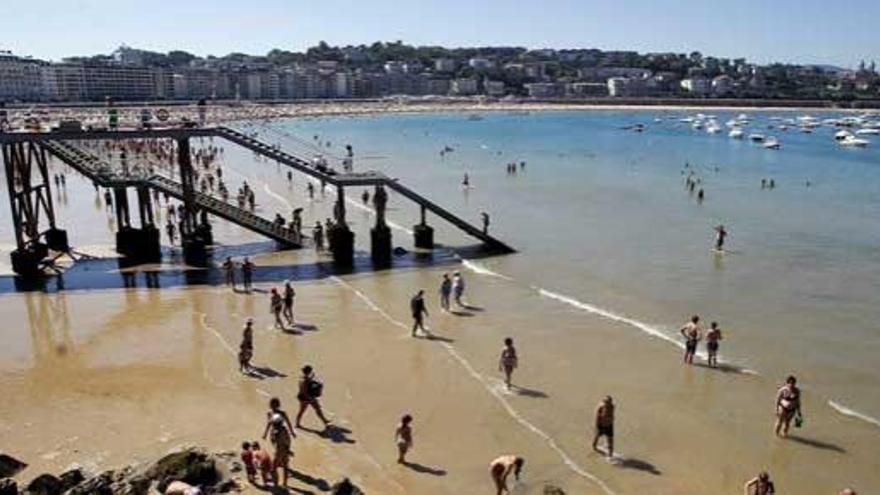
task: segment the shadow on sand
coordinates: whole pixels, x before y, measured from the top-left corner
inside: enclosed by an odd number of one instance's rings
[[[438,335],[431,333],[427,332],[420,336],[416,337],[431,341],[435,341],[453,344],[455,340],[450,338]]]
[[[714,367],[709,366],[706,362],[699,362],[695,361],[692,366],[703,368],[710,370],[724,373],[728,373],[743,374],[745,371],[745,369],[741,367],[729,364],[723,363],[719,363]]]
[[[618,467],[626,469],[631,469],[649,473],[658,476],[662,474],[656,466],[649,462],[634,458],[625,457],[614,458],[613,464]]]
[[[418,473],[431,475],[434,476],[445,476],[447,473],[447,471],[442,469],[434,468],[417,463],[406,461],[402,463],[402,465]]]
[[[512,385],[512,389],[516,394],[524,397],[535,398],[542,398],[544,399],[549,398],[549,395],[539,390],[523,387],[516,385]]]
[[[330,440],[335,443],[340,443],[353,444],[357,442],[347,436],[353,432],[349,429],[332,424],[326,426],[324,430],[319,430],[301,426],[299,429],[326,439]]]
[[[251,366],[249,372],[244,373],[249,377],[262,380],[268,378],[285,378],[289,375],[278,371],[270,367],[266,366],[261,367],[257,366]]]
[[[831,451],[842,454],[847,452],[846,450],[838,445],[814,439],[810,439],[798,436],[789,435],[786,439],[800,444],[819,449]]]

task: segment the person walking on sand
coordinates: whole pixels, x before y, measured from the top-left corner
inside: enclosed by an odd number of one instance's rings
[[[708,361],[708,365],[713,368],[717,367],[717,355],[719,347],[719,343],[722,338],[722,333],[717,322],[713,321],[710,325],[710,329],[706,334],[706,342]]]
[[[700,316],[694,315],[689,322],[684,325],[680,330],[681,335],[685,338],[685,349],[684,362],[687,364],[693,364],[693,360],[697,349],[697,345],[702,337],[702,331],[699,325]]]
[[[715,228],[716,234],[715,250],[719,252],[723,251],[725,240],[728,233],[723,225],[719,225]]]
[[[283,306],[283,300],[277,289],[273,287],[271,290],[270,303],[270,312],[274,315],[275,321],[275,327],[284,330],[285,328],[282,318]]]
[[[231,286],[234,291],[236,287],[235,280],[235,263],[232,258],[228,256],[222,265],[225,275],[225,282],[227,286]]]
[[[443,273],[442,280],[440,288],[440,304],[441,308],[445,311],[450,311],[450,298],[452,291],[452,282],[450,278],[448,273]]]
[[[395,440],[399,453],[397,462],[404,465],[406,462],[405,457],[407,453],[413,446],[411,423],[413,419],[409,413],[400,418],[402,419],[395,432]]]
[[[747,482],[744,486],[744,495],[770,495],[775,494],[775,487],[772,481],[771,481],[767,472],[761,472],[757,477]]]
[[[511,388],[511,377],[513,370],[517,368],[518,364],[518,359],[517,352],[514,346],[512,338],[509,337],[504,339],[504,345],[499,360],[499,371],[503,371],[505,375],[505,383],[509,391]]]
[[[267,422],[262,437],[264,440],[268,437],[275,449],[272,477],[274,482],[277,484],[277,470],[280,468],[283,472],[281,478],[282,482],[281,486],[287,486],[290,457],[292,453],[291,449],[292,439],[296,437],[287,414],[281,407],[280,399],[273,397],[269,403],[270,410],[267,414]]]
[[[324,415],[320,404],[319,399],[323,392],[323,384],[317,380],[314,374],[312,366],[307,365],[302,368],[302,374],[299,383],[297,398],[300,404],[300,408],[296,418],[296,428],[302,428],[301,421],[303,415],[310,406],[313,409],[324,424],[326,428],[330,423]]]
[[[253,319],[249,318],[248,319],[242,332],[242,340],[240,346],[239,356],[240,370],[243,373],[249,373],[251,370],[251,366],[250,362],[253,355]]]
[[[247,256],[245,257],[241,265],[243,280],[244,289],[247,291],[251,290],[252,286],[252,280],[254,265]]]
[[[455,272],[453,278],[453,292],[455,303],[460,307],[464,306],[461,298],[462,298],[465,288],[465,282],[463,277],[460,272]]]
[[[502,495],[510,492],[507,486],[507,480],[512,472],[518,482],[525,462],[523,458],[515,455],[504,455],[497,458],[490,463],[490,475],[494,483],[497,490],[496,495]]]
[[[283,298],[283,315],[286,319],[289,325],[294,325],[294,305],[295,291],[290,281],[286,281],[285,284]]]
[[[800,426],[802,421],[801,400],[801,391],[796,385],[797,381],[795,376],[788,376],[784,385],[778,390],[776,401],[776,415],[775,434],[778,436],[787,437],[792,419],[796,419],[796,426]]]
[[[593,450],[597,452],[601,452],[598,447],[598,442],[600,438],[604,436],[607,442],[607,457],[612,459],[614,452],[614,418],[615,406],[611,396],[606,396],[602,401],[597,408],[595,418],[595,431],[592,446]]]
[[[428,315],[424,299],[424,290],[420,289],[413,297],[410,302],[411,313],[414,321],[411,334],[415,338],[417,329],[419,329],[423,332],[428,333],[424,326],[424,317]]]

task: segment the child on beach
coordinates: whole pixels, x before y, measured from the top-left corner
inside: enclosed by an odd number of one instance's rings
[[[269,483],[276,484],[274,467],[272,458],[268,451],[262,448],[258,442],[252,442],[253,461],[255,465],[255,469],[259,469],[262,481],[264,485],[268,485]]]
[[[508,391],[511,387],[511,377],[513,370],[517,368],[518,364],[518,358],[516,350],[513,344],[513,339],[508,337],[504,341],[504,346],[501,353],[499,361],[499,371],[503,371],[505,374],[505,381]]]
[[[254,453],[251,449],[251,444],[245,441],[242,445],[242,451],[240,456],[245,469],[248,481],[253,484],[256,484],[256,476],[257,470],[254,461]]]
[[[407,414],[402,417],[401,421],[396,430],[395,435],[395,440],[398,448],[399,454],[397,462],[404,465],[406,462],[405,457],[408,451],[413,446],[411,425],[412,419],[413,419],[411,415]]]

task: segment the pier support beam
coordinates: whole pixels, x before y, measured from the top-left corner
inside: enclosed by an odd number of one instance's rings
[[[376,185],[374,195],[374,203],[376,210],[376,224],[371,230],[371,255],[374,265],[381,266],[390,266],[392,259],[392,233],[385,220],[385,214],[388,196],[383,186]]]
[[[414,234],[414,244],[416,248],[431,250],[434,248],[434,232],[433,228],[426,224],[426,209],[424,205],[420,205],[420,217],[421,215],[420,223],[414,226],[413,230]]]
[[[48,254],[49,249],[66,252],[69,248],[66,232],[56,227],[45,148],[33,142],[3,144],[2,152],[17,248],[11,254],[13,269],[17,274],[24,276],[39,276],[42,261]],[[42,221],[49,224],[47,230],[41,230]]]
[[[195,193],[196,189],[194,173],[192,167],[190,143],[188,138],[184,137],[176,139],[178,164],[179,168],[183,199],[183,213],[180,219],[180,236],[186,262],[196,266],[204,266],[208,264],[209,253],[208,246],[212,241],[210,229],[205,216],[205,223],[201,224],[197,217],[197,207],[195,203]]]
[[[354,234],[349,228],[346,222],[346,215],[344,189],[340,184],[337,188],[337,200],[334,210],[335,222],[333,226],[327,233],[329,245],[332,249],[334,261],[337,265],[348,267],[353,265],[354,253]]]

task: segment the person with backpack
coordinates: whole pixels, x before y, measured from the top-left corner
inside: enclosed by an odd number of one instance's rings
[[[299,382],[299,387],[297,397],[300,403],[300,408],[296,418],[296,428],[302,428],[301,421],[302,417],[308,408],[312,407],[318,416],[323,422],[326,428],[330,423],[324,415],[320,404],[319,399],[323,392],[323,384],[316,379],[312,366],[307,365],[302,368],[302,376]]]

